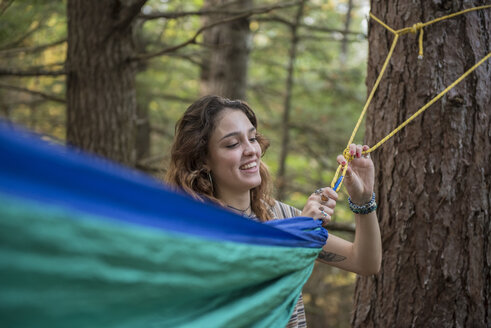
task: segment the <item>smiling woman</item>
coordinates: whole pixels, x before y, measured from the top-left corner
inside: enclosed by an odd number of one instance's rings
[[[247,103],[239,100],[231,100],[216,96],[207,96],[198,100],[188,108],[176,126],[176,132],[171,154],[171,161],[166,177],[168,183],[186,192],[197,199],[215,202],[231,211],[251,219],[262,222],[299,216],[310,217],[328,222],[333,214],[337,199],[337,193],[330,188],[321,188],[312,193],[302,211],[272,199],[271,179],[266,166],[261,159],[269,145],[268,141],[259,133],[256,116]],[[354,244],[330,234],[318,258],[319,260],[342,269],[362,274],[373,274],[379,270],[381,259],[381,244],[379,227],[375,212],[376,206],[373,190],[374,182],[374,169],[372,159],[360,155],[369,146],[353,145],[349,148],[355,159],[351,161],[346,172],[345,185],[350,195],[350,206],[355,214],[357,228]],[[287,327],[305,327],[306,323],[302,298],[300,294]],[[347,165],[346,159],[340,154],[337,159],[340,165]]]
[[[259,172],[260,160],[262,151],[260,146],[257,141],[256,129],[244,113],[240,111],[229,109],[225,109],[219,115],[217,119],[218,124],[211,136],[208,149],[209,151],[205,164],[205,168],[209,169],[211,176],[215,182],[215,193],[218,198],[233,208],[242,208],[245,213],[250,206],[249,191],[261,184],[261,177]]]
[[[272,185],[267,166],[259,159],[268,147],[270,143],[257,132],[257,119],[251,108],[244,102],[238,100],[234,101],[214,96],[207,96],[198,100],[189,107],[177,124],[174,142],[171,152],[171,160],[166,177],[167,182],[182,189],[197,199],[213,201],[225,207],[247,210],[246,214],[254,213],[262,221],[267,221],[273,219],[269,210],[275,203],[271,196]],[[250,167],[255,160],[256,168],[245,169],[244,163]]]

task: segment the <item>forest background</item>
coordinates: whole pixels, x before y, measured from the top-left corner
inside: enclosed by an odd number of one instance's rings
[[[135,73],[135,83],[130,85],[129,92],[116,95],[122,82],[116,79],[87,81],[103,91],[102,100],[93,104],[119,102],[123,110],[134,92],[136,112],[130,113],[131,129],[122,128],[115,114],[107,122],[115,128],[101,131],[101,139],[92,137],[76,138],[83,126],[74,113],[79,95],[74,95],[73,75],[67,74],[67,68],[84,70],[83,65],[92,63],[88,58],[102,50],[93,48],[91,53],[70,49],[69,21],[81,23],[71,29],[82,39],[85,31],[97,32],[98,26],[82,25],[89,23],[84,11],[98,12],[93,1],[71,1],[73,9],[67,11],[67,1],[1,0],[0,5],[0,116],[38,133],[51,142],[76,145],[160,178],[165,171],[176,122],[188,105],[201,95],[215,89],[214,82],[234,87],[225,93],[247,100],[259,116],[259,131],[271,140],[271,146],[264,158],[275,180],[277,198],[301,209],[308,195],[315,189],[329,184],[336,168],[335,158],[344,148],[366,98],[368,0],[233,1],[220,0],[130,1],[137,9],[131,17],[131,29],[100,30],[103,40],[126,39],[131,46],[131,57],[120,62]],[[319,263],[303,291],[309,327],[348,327],[353,306],[355,276]],[[214,54],[234,42],[212,43],[227,29],[236,29],[229,19],[235,17],[234,21],[245,22],[246,35],[235,35],[243,40],[242,48],[220,57],[224,63],[242,60],[246,67],[228,70],[240,75],[211,74]],[[346,206],[346,194],[341,191],[336,213],[329,228],[331,232],[352,240],[354,231],[353,218]],[[444,5],[436,1],[427,8],[416,5],[404,17],[404,21],[416,21],[417,9],[441,17],[435,10],[454,12],[462,6],[461,1],[452,1]],[[406,194],[394,189],[394,204],[405,204],[399,225],[385,225],[403,232],[397,234],[387,233],[388,237],[399,236],[403,243],[406,239],[407,220],[415,214],[410,208],[414,200],[398,202],[395,196]],[[386,33],[371,39],[381,52],[372,54],[378,60],[369,68],[372,77],[388,46]],[[92,149],[93,144],[108,142],[104,137],[112,134],[122,141],[120,151]],[[420,83],[419,102],[441,87],[437,77],[437,86],[426,87]],[[442,109],[464,106],[466,101],[443,102]],[[451,76],[437,71],[424,70],[422,65],[421,70],[403,71],[411,73],[431,72],[432,76]],[[398,142],[396,146],[409,153],[419,154],[417,150]],[[409,85],[409,92],[399,87],[396,92],[407,95],[418,87]],[[438,275],[433,280],[437,286],[448,283]],[[434,140],[441,140],[440,125],[436,125]],[[429,264],[423,263],[414,272],[419,276]],[[389,211],[397,213],[398,207],[387,201]],[[454,133],[442,122],[441,133]],[[397,274],[407,272],[399,260]],[[362,129],[355,142],[362,143],[364,133]],[[451,56],[453,51],[445,51],[434,56]],[[483,185],[481,195],[489,195],[489,188]],[[446,265],[434,272],[446,274]],[[385,129],[391,129],[396,125],[389,120]],[[398,9],[405,11],[407,3],[401,2]],[[389,109],[411,101],[409,97]],[[441,201],[436,209],[428,209],[431,214],[440,209]],[[425,156],[430,152],[422,148],[419,152]],[[393,118],[403,119],[402,114],[393,114]],[[397,12],[388,12],[398,21]],[[116,106],[107,105],[108,114]],[[389,157],[394,149],[386,148]],[[483,229],[489,229],[489,218]],[[394,272],[388,265],[385,272]],[[425,174],[436,175],[432,169]],[[448,41],[444,47],[454,47]],[[436,158],[441,160],[441,156],[435,151]],[[120,2],[107,0],[105,4]],[[72,44],[78,44],[71,35]],[[387,166],[386,172],[395,172]],[[435,236],[446,239],[445,234]],[[486,107],[486,99],[480,105]],[[426,282],[422,289],[428,290]]]
[[[286,182],[282,199],[301,209],[311,191],[330,183],[336,166],[335,156],[342,151],[365,98],[365,78],[367,49],[366,30],[367,0],[313,1],[306,2],[298,28],[297,53],[293,63],[293,81],[291,89],[287,91],[288,65],[291,60],[292,35],[291,28],[298,10],[294,2],[270,11],[250,16],[250,42],[246,99],[256,111],[260,121],[259,130],[271,140],[271,146],[264,158],[275,178],[278,174],[283,132],[289,132],[288,153],[285,166]],[[0,21],[0,98],[0,112],[3,117],[39,133],[55,142],[66,143],[66,80],[63,71],[67,49],[67,24],[66,1],[51,1],[19,0],[2,2]],[[176,121],[191,102],[200,96],[200,89],[203,57],[207,49],[202,33],[195,43],[166,54],[138,62],[136,86],[138,112],[146,112],[145,118],[140,118],[140,126],[149,130],[136,146],[137,152],[136,168],[158,175],[165,169]],[[348,327],[354,287],[355,275],[323,265],[318,265],[303,293],[310,327]],[[147,52],[180,44],[192,38],[203,25],[203,15],[191,14],[200,10],[206,4],[202,1],[160,1],[150,0],[143,6],[142,13],[191,13],[176,17],[152,19],[143,16],[138,20],[134,40],[139,50]],[[339,233],[350,240],[353,236],[352,214],[344,206],[346,198],[342,195],[333,222],[343,230]],[[288,96],[290,100],[290,122],[284,122],[285,103]],[[261,8],[274,7],[278,1],[262,1],[255,6]]]
[[[365,78],[367,49],[366,30],[367,1],[356,0],[322,1],[305,2],[304,12],[298,27],[297,53],[293,66],[293,81],[291,90],[287,90],[288,65],[291,60],[292,35],[291,28],[298,10],[295,2],[288,2],[277,9],[250,16],[250,47],[246,99],[258,114],[260,124],[259,129],[272,143],[264,159],[275,178],[278,172],[283,134],[285,130],[289,133],[288,152],[286,159],[286,181],[283,200],[301,209],[311,191],[330,183],[336,166],[335,158],[343,149],[366,97]],[[48,139],[64,144],[66,139],[66,80],[63,71],[67,49],[67,26],[66,1],[22,1],[2,1],[0,21],[0,98],[0,112],[3,117],[39,133]],[[137,153],[136,167],[157,176],[165,169],[176,121],[191,102],[199,97],[203,57],[207,49],[202,33],[195,43],[166,54],[138,62],[136,86],[138,112],[147,112],[145,119],[140,118],[140,127],[148,127],[148,136],[136,145]],[[348,327],[356,276],[319,263],[305,289],[304,297],[310,327]],[[151,19],[143,16],[138,20],[134,40],[139,50],[147,52],[180,44],[192,38],[203,25],[203,15],[191,14],[200,10],[206,4],[202,1],[160,1],[150,0],[143,6],[142,13],[164,12],[169,13],[189,13],[178,17]],[[333,221],[341,230],[340,235],[352,239],[353,222],[351,214],[344,205],[346,198],[342,194]],[[289,123],[284,121],[285,100],[291,98]],[[278,1],[262,1],[255,6],[261,8],[276,7]]]

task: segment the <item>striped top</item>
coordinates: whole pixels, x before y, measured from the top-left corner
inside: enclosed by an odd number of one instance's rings
[[[286,328],[306,328],[307,326],[303,301],[301,293]],[[282,203],[278,201],[275,201],[275,205],[270,208],[273,219],[282,219],[287,218],[296,217],[301,215],[301,211],[289,205]],[[250,217],[253,219],[258,220],[256,217]]]

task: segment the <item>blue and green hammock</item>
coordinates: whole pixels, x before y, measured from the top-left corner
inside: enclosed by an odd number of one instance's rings
[[[260,223],[235,215],[211,204],[200,203],[187,196],[170,191],[159,182],[143,174],[69,148],[49,144],[34,135],[0,120],[0,315],[2,327],[284,327],[288,321],[304,284],[312,272],[314,261],[327,238],[327,232],[318,221],[310,218],[296,218]]]

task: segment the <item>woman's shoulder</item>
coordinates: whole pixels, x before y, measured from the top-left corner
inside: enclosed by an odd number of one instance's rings
[[[270,208],[271,214],[272,212],[273,219],[282,219],[300,216],[302,212],[298,209],[294,207],[276,200],[275,200],[273,205]]]

